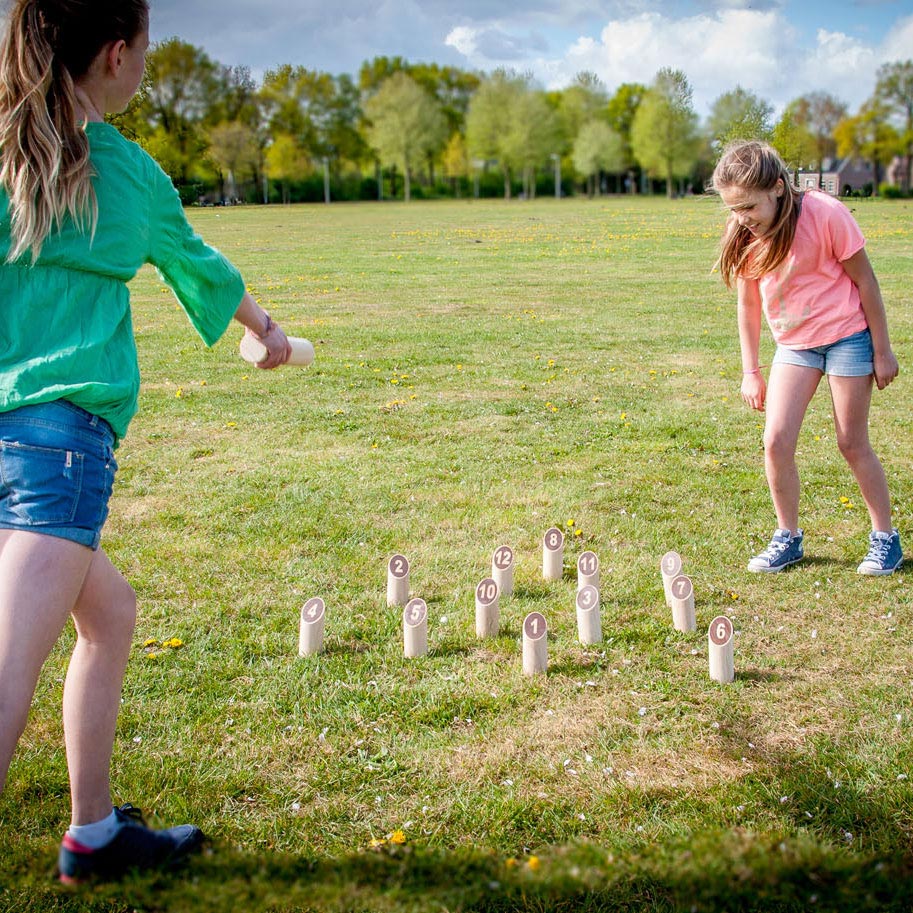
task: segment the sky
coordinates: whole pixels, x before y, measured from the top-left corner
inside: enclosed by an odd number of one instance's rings
[[[581,70],[595,72],[611,95],[622,82],[651,83],[660,67],[682,69],[692,86],[695,111],[704,118],[716,97],[739,86],[755,93],[780,112],[788,102],[811,91],[826,90],[846,103],[853,114],[872,93],[879,65],[913,58],[913,0],[329,0],[152,0],[151,38],[155,41],[174,36],[204,49],[211,58],[225,65],[246,65],[259,80],[267,69],[286,63],[331,73],[356,75],[363,62],[379,55],[400,56],[412,63],[428,62],[488,73],[501,66],[532,75],[536,83],[546,89],[563,89]]]

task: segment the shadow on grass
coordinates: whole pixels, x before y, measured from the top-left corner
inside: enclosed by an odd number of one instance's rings
[[[521,913],[635,911],[850,911],[861,913],[909,910],[913,900],[913,860],[899,855],[880,857],[824,847],[810,841],[765,839],[737,833],[704,834],[679,845],[613,852],[593,843],[576,844],[515,862],[485,851],[437,851],[395,846],[334,859],[311,859],[274,854],[259,856],[220,846],[196,860],[182,873],[134,878],[119,884],[69,891],[39,881],[0,888],[1,913],[128,913],[212,913],[222,911],[289,913],[309,911],[324,913],[423,913],[428,910],[473,913]]]

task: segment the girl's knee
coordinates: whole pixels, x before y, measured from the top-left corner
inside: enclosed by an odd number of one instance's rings
[[[795,455],[797,439],[791,434],[787,434],[777,429],[765,429],[763,442],[766,457],[772,461],[792,460]]]

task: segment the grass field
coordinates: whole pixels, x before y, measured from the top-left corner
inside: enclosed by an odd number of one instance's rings
[[[190,214],[201,233],[239,265],[252,291],[289,332],[314,340],[318,359],[310,369],[257,372],[238,360],[236,329],[207,351],[153,271],[143,271],[131,287],[144,384],[140,412],[118,454],[120,472],[103,546],[139,593],[140,616],[125,685],[114,763],[116,799],[140,805],[159,822],[195,821],[212,837],[212,848],[183,874],[150,876],[91,891],[65,892],[48,878],[69,810],[59,708],[71,631],[47,664],[0,808],[0,911],[292,911],[906,910],[913,906],[913,697],[910,572],[879,580],[854,574],[867,545],[868,515],[836,447],[825,387],[814,400],[799,440],[807,562],[784,575],[749,575],[743,568],[775,526],[761,464],[761,417],[742,406],[733,296],[711,272],[724,213],[709,199],[433,203],[198,210]],[[898,527],[913,548],[910,366],[913,362],[913,203],[853,203],[883,290],[902,375],[873,403],[872,436],[888,472]],[[429,603],[429,656],[404,659],[400,610],[385,606],[386,561],[396,551],[410,558],[412,592]],[[517,553],[515,595],[502,601],[500,637],[480,642],[474,633],[474,591],[502,542]],[[579,645],[574,608],[576,555],[592,548],[601,558],[603,645]],[[678,634],[664,601],[658,561],[669,548],[678,550],[695,585],[698,631]],[[725,688],[708,679],[706,629],[717,613],[735,620],[737,680]],[[548,676],[521,674],[519,637],[523,616],[540,610],[550,623]],[[327,601],[326,651],[315,658],[297,657],[298,609],[313,594]],[[564,580],[547,584],[541,573],[541,536],[553,524],[567,533]]]

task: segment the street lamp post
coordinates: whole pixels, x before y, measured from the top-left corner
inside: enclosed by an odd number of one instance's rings
[[[560,155],[553,153],[550,156],[554,163],[554,180],[555,184],[554,195],[557,200],[561,197],[561,160]]]

